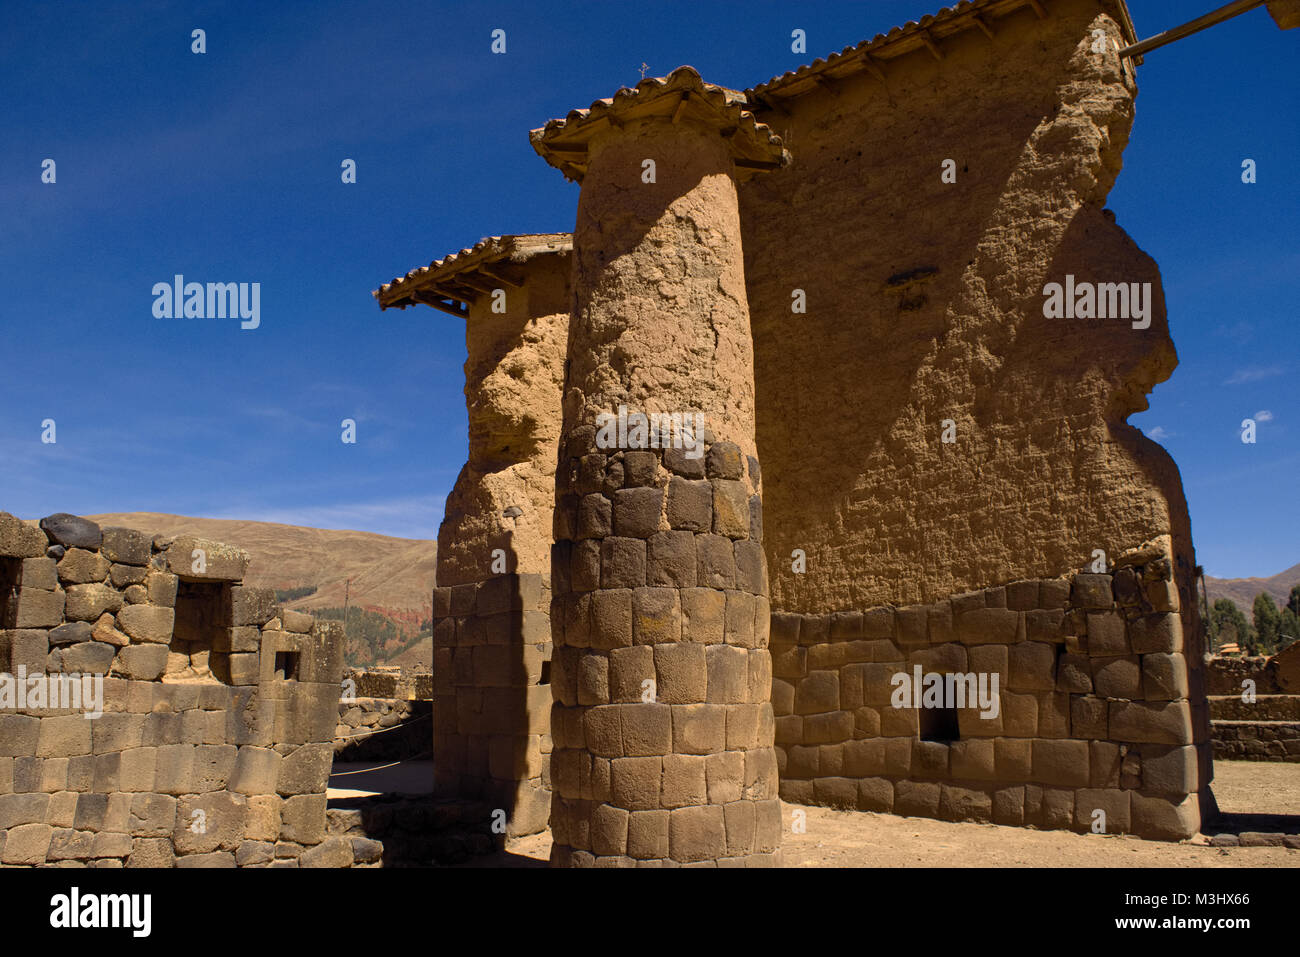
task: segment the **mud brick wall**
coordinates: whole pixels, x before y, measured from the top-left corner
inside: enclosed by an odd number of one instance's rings
[[[780,80],[751,93],[758,117],[784,136],[795,162],[739,187],[745,262],[754,341],[758,444],[764,464],[767,548],[774,609],[807,613],[925,602],[1014,580],[1055,577],[1085,566],[1092,554],[1170,534],[1180,589],[1191,582],[1195,563],[1178,469],[1165,451],[1125,421],[1176,367],[1157,267],[1102,207],[1121,167],[1133,118],[1136,85],[1115,51],[1125,42],[1116,5],[1096,0],[1055,0],[1041,19],[1028,3],[985,13],[990,37],[975,26],[937,41],[938,59],[920,44],[903,56],[876,57],[875,70],[839,71],[823,85]],[[1151,282],[1154,301],[1149,329],[1134,329],[1127,320],[1045,319],[1042,288],[1070,273],[1081,281]],[[790,573],[794,548],[807,552],[807,574]],[[807,313],[792,314],[792,290],[806,292]],[[943,160],[956,163],[956,183],[941,181]],[[955,423],[955,443],[940,441],[944,420]],[[1093,52],[1094,29],[1105,36],[1104,53]]]
[[[550,685],[551,635],[549,578],[536,573],[504,574],[482,581],[435,588],[433,595],[433,744],[436,790],[442,796],[481,799],[506,812],[509,836],[535,833],[546,828],[550,804],[549,775],[551,690]]]
[[[1102,573],[1015,582],[930,604],[815,615],[775,613],[772,622],[773,688],[783,798],[788,801],[917,816],[1091,831],[1094,809],[1105,810],[1105,831],[1176,841],[1196,833],[1200,824],[1199,793],[1208,782],[1209,750],[1197,737],[1188,680],[1194,669],[1165,560]],[[985,720],[975,706],[955,710],[955,728],[939,729],[930,709],[892,707],[893,676],[920,664],[924,672],[998,675],[998,717]]]
[[[547,573],[554,492],[554,475],[560,419],[560,394],[567,334],[569,256],[564,253],[540,255],[499,267],[516,275],[519,287],[505,287],[505,313],[493,312],[491,296],[478,296],[469,304],[466,325],[465,393],[468,421],[468,457],[447,500],[438,538],[437,584],[449,586],[484,580],[492,574],[493,550],[502,548],[508,556],[507,573]]]
[[[342,633],[338,627],[288,612],[282,620],[271,591],[241,585],[249,557],[236,548],[192,538],[163,539],[66,515],[49,516],[36,528],[0,512],[0,667],[9,675],[103,675],[103,715],[88,719],[84,709],[24,709],[0,712],[0,863],[11,865],[104,866],[237,866],[308,855],[325,837],[325,787],[330,768],[342,665]]]

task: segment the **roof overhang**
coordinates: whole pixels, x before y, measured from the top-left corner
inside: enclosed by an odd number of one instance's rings
[[[944,57],[939,42],[954,35],[978,30],[991,40],[997,30],[996,20],[1027,8],[1044,20],[1051,16],[1052,0],[963,0],[955,5],[894,28],[890,31],[767,81],[744,92],[754,106],[781,111],[781,102],[820,88],[833,89],[836,80],[866,72],[884,80],[883,63],[921,49],[939,61]],[[1127,43],[1138,42],[1126,0],[1097,0],[1098,7],[1111,13],[1119,25]]]
[[[519,266],[536,256],[550,254],[568,254],[572,249],[571,233],[548,233],[544,234],[522,234],[488,237],[473,246],[415,269],[372,291],[382,309],[422,304],[462,317],[468,314],[469,306],[482,295],[490,295],[495,288],[520,288],[526,279]]]
[[[664,78],[645,78],[633,88],[621,88],[613,97],[596,100],[589,108],[571,111],[564,119],[551,119],[544,127],[530,131],[530,141],[537,153],[571,180],[580,181],[586,173],[590,141],[599,133],[647,118],[664,118],[675,124],[685,122],[704,123],[716,128],[727,142],[738,180],[786,165],[790,160],[781,140],[769,127],[757,121],[748,108],[744,93],[705,82],[691,66],[681,66]]]

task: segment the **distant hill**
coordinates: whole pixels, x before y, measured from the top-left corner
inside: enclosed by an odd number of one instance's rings
[[[1300,563],[1284,571],[1267,578],[1220,579],[1206,576],[1205,581],[1210,606],[1219,598],[1228,598],[1235,602],[1249,618],[1252,613],[1254,599],[1258,593],[1265,592],[1271,595],[1280,607],[1285,605],[1292,586],[1300,582]]]
[[[396,538],[367,532],[330,530],[263,522],[198,518],[158,513],[137,512],[86,516],[102,525],[122,525],[152,534],[174,535],[189,534],[242,547],[250,554],[247,582],[280,590],[315,585],[315,593],[284,603],[287,607],[305,611],[343,607],[346,582],[351,579],[348,597],[350,607],[371,611],[392,620],[404,641],[417,635],[421,623],[431,618],[431,594],[435,581],[436,541]],[[402,654],[400,664],[412,664],[431,655],[431,650],[421,653],[428,640]],[[397,652],[397,645],[383,650]]]

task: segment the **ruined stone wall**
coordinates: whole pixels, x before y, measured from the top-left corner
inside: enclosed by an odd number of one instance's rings
[[[381,666],[371,669],[344,669],[338,719],[334,735],[335,761],[354,762],[428,759],[431,750],[430,733],[432,710],[432,677],[430,673],[405,671],[399,668]]]
[[[103,715],[88,718],[85,708],[19,707],[8,701],[0,712],[0,862],[11,865],[53,863],[65,866],[262,866],[333,865],[317,848],[325,838],[325,801],[342,666],[342,629],[279,609],[270,590],[241,585],[249,557],[238,549],[189,537],[163,539],[64,515],[47,517],[38,529],[0,512],[0,667],[6,674],[103,676]]]
[[[1300,762],[1300,645],[1293,644],[1277,655],[1269,657],[1213,657],[1206,661],[1206,680],[1212,724],[1213,750],[1215,759]]]
[[[1135,84],[1116,54],[1121,30],[1096,0],[1061,0],[1040,20],[1029,7],[992,21],[993,39],[976,30],[943,38],[939,60],[923,49],[878,63],[884,82],[865,71],[758,113],[787,140],[792,166],[740,187],[740,200],[755,351],[758,445],[764,460],[766,545],[774,610],[824,619],[832,613],[922,603],[936,609],[925,642],[944,644],[949,610],[964,607],[971,589],[997,594],[1019,581],[1053,580],[1089,569],[1101,549],[1106,572],[1125,554],[1163,536],[1182,641],[1179,714],[1189,711],[1187,741],[1148,740],[1197,750],[1186,792],[1208,795],[1210,739],[1203,673],[1204,638],[1195,600],[1190,526],[1177,468],[1165,451],[1125,423],[1175,366],[1157,267],[1101,208],[1117,174],[1133,118]],[[1172,706],[1116,708],[1117,728],[1105,723],[1112,707],[1081,703],[1078,728],[1056,682],[1077,669],[1062,639],[997,643],[1036,656],[1040,720],[1058,722],[1045,737],[1136,745],[1127,715],[1156,716]],[[1136,330],[1127,319],[1046,319],[1043,286],[1067,277],[1083,282],[1152,283],[1150,326]],[[909,813],[941,813],[934,769],[890,764],[895,790],[928,780]],[[1105,655],[1131,686],[1137,655],[1126,630],[1105,651],[1087,651],[1089,680]],[[845,718],[813,720],[787,711],[785,744],[800,717],[818,747],[849,738]],[[824,770],[787,751],[796,781],[841,776]],[[831,636],[824,651],[839,666],[869,662]],[[1086,761],[1070,781],[1091,788],[1094,769]],[[1031,777],[1008,778],[990,771],[1009,787],[1043,787]],[[1173,800],[1177,821],[1166,834],[1196,827]],[[954,814],[979,816],[992,791],[982,797]],[[791,312],[794,290],[806,294],[807,313]],[[945,159],[955,160],[956,183],[941,181]],[[787,793],[816,801],[816,790],[799,784]],[[939,763],[939,750],[912,737],[911,743]],[[802,574],[791,565],[794,548],[807,553]],[[1104,31],[1105,52],[1093,52],[1094,30]]]

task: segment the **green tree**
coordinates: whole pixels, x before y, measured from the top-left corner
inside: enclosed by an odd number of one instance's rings
[[[1280,651],[1292,643],[1300,639],[1300,616],[1288,606],[1280,610],[1279,636],[1276,650]]]
[[[1297,583],[1291,587],[1286,607],[1300,620],[1300,583]]]
[[[1261,592],[1255,598],[1253,605],[1253,621],[1257,639],[1258,653],[1271,654],[1276,652],[1281,621],[1278,609],[1273,599],[1269,594]]]
[[[1249,650],[1254,640],[1254,632],[1245,616],[1234,602],[1226,598],[1216,600],[1210,614],[1210,632],[1214,640],[1213,647],[1217,649],[1223,644],[1237,643],[1245,650]]]

